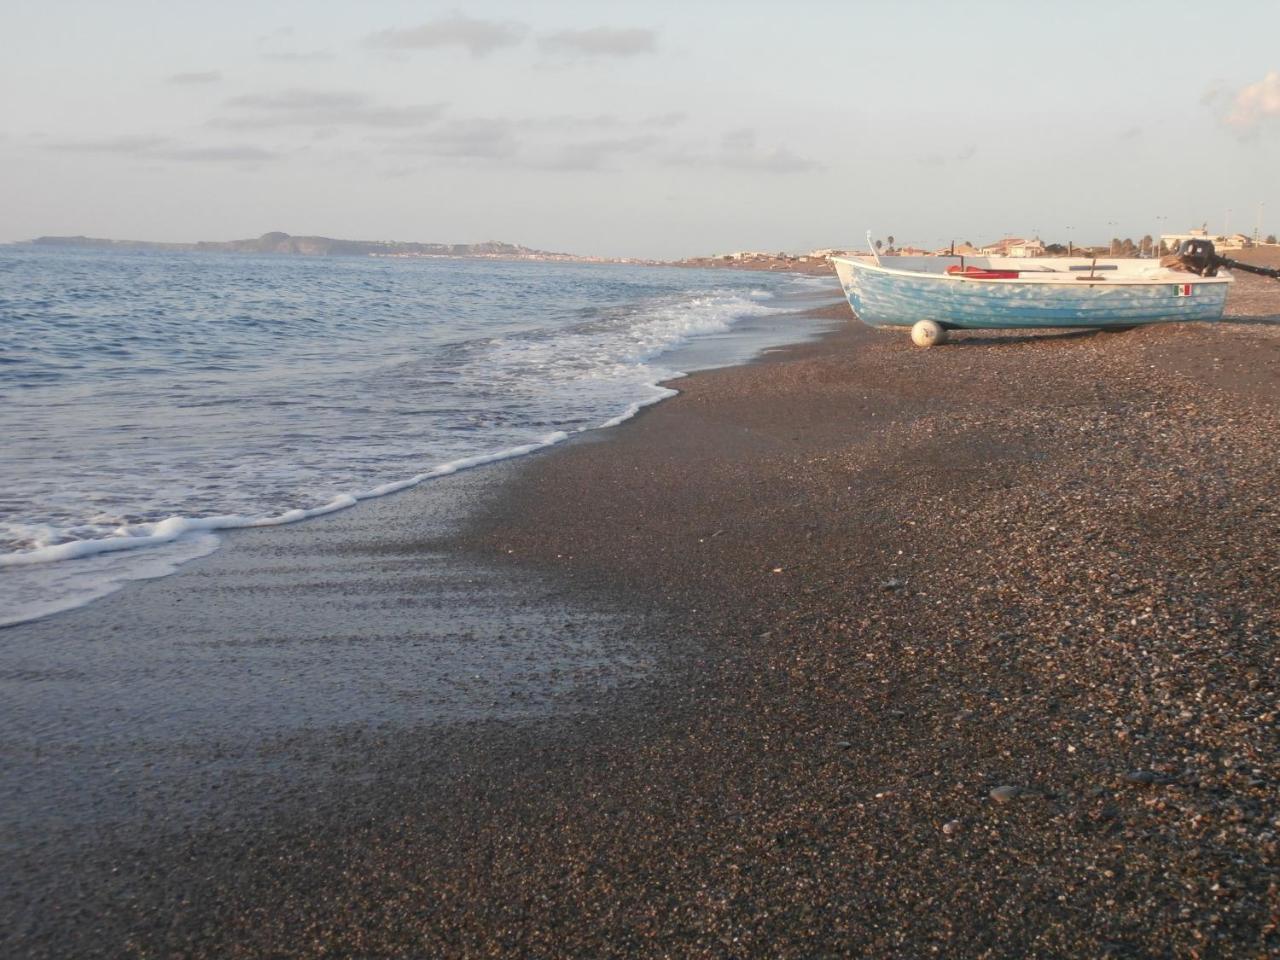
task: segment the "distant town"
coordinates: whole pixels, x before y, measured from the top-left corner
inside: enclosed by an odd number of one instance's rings
[[[43,236],[29,242],[38,246],[100,248],[136,251],[265,254],[308,256],[363,256],[403,259],[458,258],[547,262],[598,263],[768,270],[827,274],[831,256],[870,254],[870,249],[821,248],[804,253],[742,251],[670,261],[636,258],[590,256],[541,250],[501,241],[466,244],[346,240],[317,236],[295,236],[279,231],[244,240],[179,243],[104,239],[81,236]],[[1161,256],[1176,251],[1185,239],[1209,239],[1222,251],[1236,251],[1254,247],[1277,247],[1277,237],[1272,233],[1263,238],[1241,234],[1211,234],[1204,226],[1186,231],[1138,238],[1114,238],[1105,245],[1084,245],[1010,236],[979,246],[965,239],[934,250],[899,242],[891,235],[874,242],[875,253],[887,256],[1027,257],[1077,256],[1144,257]]]
[[[1238,251],[1253,248],[1277,248],[1277,236],[1253,237],[1243,234],[1212,234],[1203,226],[1180,233],[1161,234],[1157,239],[1148,234],[1136,240],[1129,238],[1113,238],[1108,244],[1092,245],[1053,242],[1045,243],[1040,239],[1008,236],[981,246],[968,240],[955,242],[944,247],[929,249],[895,241],[891,235],[874,243],[875,252],[884,256],[1027,257],[1108,257],[1123,258],[1163,256],[1176,251],[1185,239],[1209,239],[1219,251]],[[741,251],[675,261],[674,265],[694,267],[734,267],[742,269],[766,269],[796,272],[825,273],[830,270],[829,257],[869,255],[871,251],[865,248],[822,248],[799,254],[783,252]]]

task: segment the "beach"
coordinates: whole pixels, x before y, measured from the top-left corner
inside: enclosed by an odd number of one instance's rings
[[[621,425],[521,459],[442,481],[466,487],[450,515],[434,482],[294,527],[232,533],[219,553],[81,608],[0,632],[9,686],[8,868],[0,908],[8,956],[1270,956],[1280,949],[1280,741],[1277,724],[1280,557],[1280,284],[1242,277],[1222,322],[1104,333],[975,333],[923,352],[905,336],[852,325],[844,302],[822,308],[838,328],[821,340],[672,382],[679,394]],[[113,718],[120,690],[152,692],[162,706],[142,719]]]

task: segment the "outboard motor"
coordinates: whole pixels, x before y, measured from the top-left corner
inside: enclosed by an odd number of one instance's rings
[[[1186,239],[1179,245],[1178,256],[1186,268],[1199,275],[1207,277],[1215,276],[1222,259],[1217,256],[1213,241],[1206,239]]]
[[[1224,266],[1234,269],[1280,280],[1280,269],[1257,266],[1217,255],[1213,242],[1207,239],[1193,238],[1182,241],[1179,247],[1177,255],[1178,260],[1183,267],[1201,276],[1210,277],[1216,276],[1218,269]]]

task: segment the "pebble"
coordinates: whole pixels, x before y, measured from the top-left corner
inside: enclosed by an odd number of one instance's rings
[[[959,832],[961,828],[961,821],[957,819],[953,819],[944,824],[941,831],[947,836],[952,836]]]
[[[1006,803],[1021,796],[1024,792],[1022,788],[1014,785],[1002,785],[991,790],[989,796],[995,801],[999,803]]]

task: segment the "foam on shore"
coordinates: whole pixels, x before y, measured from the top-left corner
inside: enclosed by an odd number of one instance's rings
[[[250,378],[209,381],[221,389],[205,392],[194,379],[154,396],[134,392],[122,409],[137,424],[120,437],[137,459],[127,460],[117,449],[67,444],[77,456],[105,458],[82,496],[76,483],[41,481],[55,494],[71,493],[57,518],[1,524],[0,542],[19,547],[0,554],[0,626],[15,624],[85,604],[134,580],[156,578],[216,549],[221,531],[283,525],[323,516],[460,471],[529,454],[586,431],[611,428],[677,392],[659,384],[683,375],[680,350],[795,309],[770,289],[748,287],[695,289],[594,306],[589,287],[584,306],[556,315],[554,300],[537,322],[514,328],[484,318],[450,327],[448,339],[426,330],[425,338],[394,342],[398,352],[377,358],[311,352],[303,365],[258,368]],[[242,449],[241,438],[260,429],[305,438],[302,460],[291,460],[291,447]],[[408,476],[360,486],[360,479],[409,467],[418,448],[423,456],[456,454]],[[738,344],[718,343],[719,362],[741,362],[760,350],[749,334]],[[273,512],[271,506],[310,492],[314,503]],[[239,509],[200,516],[199,506],[219,503]],[[246,368],[268,356],[273,346],[262,345]],[[807,327],[787,330],[787,340],[805,339]],[[98,502],[118,505],[112,512],[91,509]],[[150,520],[166,506],[181,511]],[[690,354],[690,369],[708,364]],[[192,425],[212,429],[193,436]],[[100,405],[115,411],[113,396]],[[490,308],[501,318],[503,303]]]

